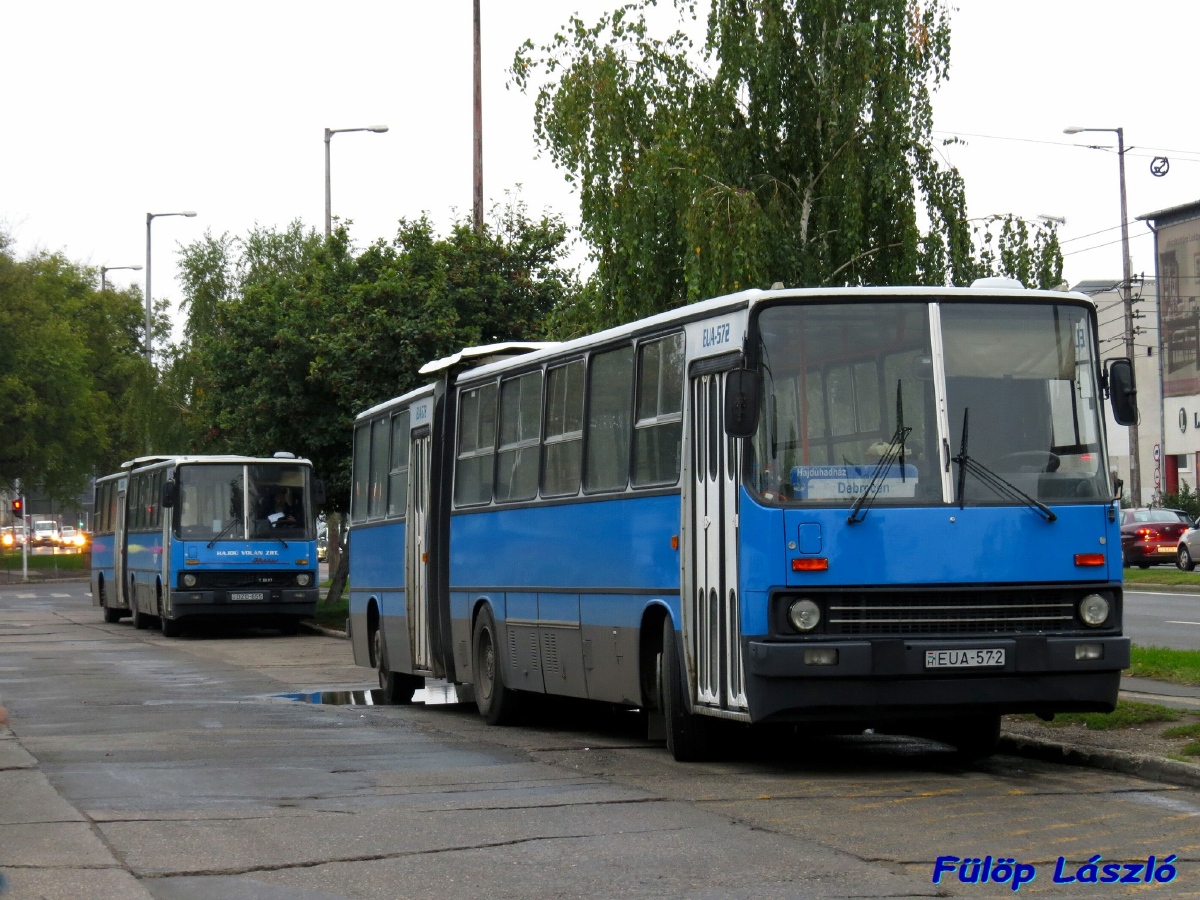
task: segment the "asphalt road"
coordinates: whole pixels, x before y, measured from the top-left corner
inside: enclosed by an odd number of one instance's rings
[[[543,706],[520,727],[487,728],[469,705],[395,707],[314,705],[278,698],[281,693],[366,687],[371,673],[353,667],[346,641],[318,636],[282,637],[263,630],[170,639],[123,624],[105,625],[80,584],[0,589],[0,702],[9,709],[13,739],[0,739],[0,869],[10,886],[3,899],[42,897],[274,900],[278,898],[515,897],[1011,897],[1008,885],[962,884],[953,873],[936,886],[931,878],[937,856],[1009,858],[1036,866],[1038,876],[1020,895],[1112,898],[1130,887],[1053,883],[1057,857],[1080,863],[1099,853],[1108,862],[1180,855],[1175,883],[1144,886],[1142,892],[1163,897],[1200,896],[1200,793],[1109,773],[1005,757],[966,767],[939,745],[895,737],[795,738],[740,732],[726,758],[706,764],[676,765],[661,746],[642,739],[635,716],[592,705]]]
[[[1127,589],[1124,594],[1124,631],[1136,645],[1165,647],[1184,650],[1200,650],[1200,593],[1173,593],[1161,591]]]

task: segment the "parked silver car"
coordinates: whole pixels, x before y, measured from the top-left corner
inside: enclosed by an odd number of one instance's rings
[[[1188,529],[1180,536],[1177,551],[1176,565],[1181,571],[1193,571],[1200,560],[1200,528],[1196,527],[1197,522],[1191,522]]]

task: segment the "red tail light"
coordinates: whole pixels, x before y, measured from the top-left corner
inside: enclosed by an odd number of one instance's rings
[[[1158,529],[1149,527],[1143,527],[1136,530],[1137,536],[1146,539],[1157,539],[1160,535]]]

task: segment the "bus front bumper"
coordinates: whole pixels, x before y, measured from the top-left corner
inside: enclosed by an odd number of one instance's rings
[[[273,589],[262,591],[201,590],[183,590],[173,591],[171,597],[171,618],[180,618],[187,616],[287,616],[308,618],[314,616],[319,596],[319,588]],[[260,595],[248,600],[244,595],[250,593]]]
[[[852,721],[892,717],[959,715],[966,712],[1041,713],[1112,710],[1116,703],[1121,673],[1130,663],[1130,640],[1122,636],[1032,636],[1000,639],[791,642],[745,641],[746,693],[753,719]],[[981,651],[1004,650],[1003,665],[948,665],[963,655],[941,651]],[[829,664],[831,654],[805,652],[836,650],[836,662]]]

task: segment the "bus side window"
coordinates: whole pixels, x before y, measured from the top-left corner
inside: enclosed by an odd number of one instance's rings
[[[388,432],[388,423],[386,419],[376,419],[371,426],[371,452],[369,486],[368,517],[374,519],[383,517],[386,509],[386,490],[389,467],[390,436]]]
[[[537,494],[542,372],[537,371],[502,381],[500,396],[500,447],[497,460],[496,502],[531,500]]]
[[[410,412],[406,410],[391,417],[391,466],[388,483],[388,517],[403,517],[406,512],[408,481],[410,425]]]
[[[455,483],[455,504],[461,506],[488,503],[492,496],[496,427],[496,385],[493,383],[461,391],[460,397],[460,418],[458,462]]]
[[[361,522],[366,520],[368,508],[367,500],[368,494],[369,462],[370,464],[369,424],[362,424],[355,428],[354,434],[351,517],[353,522]]]
[[[542,496],[572,496],[578,492],[581,478],[584,383],[584,365],[581,359],[548,370],[547,379]]]
[[[633,382],[633,347],[624,347],[592,356],[590,369],[585,474],[584,486],[587,491],[624,490],[629,477],[629,464],[632,386]]]
[[[684,341],[682,332],[663,339],[644,343],[639,346],[637,406],[634,430],[634,461],[633,481],[634,485],[673,484],[678,480],[681,457]]]

